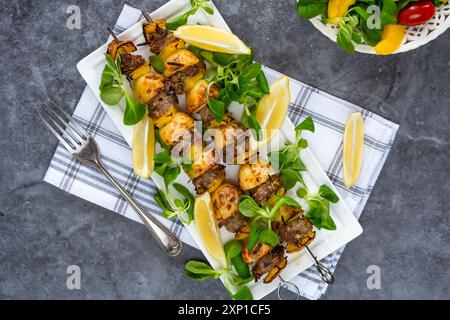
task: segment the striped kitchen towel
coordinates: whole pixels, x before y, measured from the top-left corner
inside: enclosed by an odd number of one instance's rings
[[[398,125],[353,104],[291,79],[291,93],[292,99],[288,115],[294,124],[311,115],[316,123],[316,133],[309,138],[310,147],[323,168],[338,189],[343,199],[358,219],[387,157],[398,129]],[[161,211],[152,196],[156,189],[151,180],[142,180],[133,173],[130,148],[91,91],[86,87],[72,116],[81,123],[99,144],[104,162],[110,171],[127,190],[150,211],[174,231],[187,244],[196,246],[179,221],[170,221],[160,217]],[[132,219],[141,222],[134,211],[104,177],[93,169],[79,163],[59,144],[44,179],[44,180],[70,193]],[[365,121],[365,143],[364,166],[358,184],[350,189],[344,187],[342,175],[342,140],[345,123],[350,113],[355,111],[361,111]],[[315,268],[311,267],[291,280],[300,288],[302,296],[311,299],[318,299],[326,291],[327,287],[316,274]],[[125,4],[115,27],[115,32],[120,33],[141,19],[140,11]],[[333,272],[344,247],[322,260]],[[277,74],[275,71],[265,68],[265,72]]]

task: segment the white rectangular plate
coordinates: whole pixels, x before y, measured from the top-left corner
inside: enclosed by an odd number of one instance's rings
[[[318,259],[322,259],[340,248],[362,233],[362,228],[344,202],[341,200],[336,204],[331,205],[331,214],[337,226],[337,231],[316,230],[317,234],[310,247]],[[133,131],[133,127],[123,125],[123,106],[111,107],[104,104],[100,99],[99,85],[101,80],[101,76],[105,63],[104,53],[106,52],[107,43],[77,63],[78,70],[128,143],[131,145]],[[317,190],[319,185],[326,184],[337,194],[338,193],[310,150],[306,148],[301,155],[308,171],[304,178],[306,183],[311,191]],[[287,281],[311,266],[312,262],[304,251],[288,255],[288,264],[281,274],[283,279]],[[190,1],[186,0],[172,0],[151,14],[152,19],[169,19],[188,10]],[[189,19],[190,24],[200,23],[230,30],[215,6],[210,4],[216,13],[212,16],[206,14],[200,9],[195,16]],[[266,285],[261,282],[248,284],[255,299],[260,299],[278,287],[279,278]],[[294,124],[287,117],[279,134],[273,139],[274,143],[295,140]],[[142,20],[131,27],[121,34],[120,38],[140,43],[144,42],[142,31]],[[198,236],[193,222],[186,228],[209,262],[214,267],[219,267],[218,263],[211,257],[203,246]],[[194,188],[186,174],[182,172],[176,181],[184,184],[194,193]],[[227,171],[227,180],[236,181],[237,166],[228,166]],[[267,68],[263,68],[270,84],[281,75]],[[152,178],[157,186],[162,189],[164,185],[162,179],[155,173]],[[225,244],[234,236],[222,228],[222,238]],[[148,48],[141,48],[138,52],[145,56],[149,55]],[[293,192],[287,193],[301,202]],[[232,106],[234,110],[239,110],[238,106]]]

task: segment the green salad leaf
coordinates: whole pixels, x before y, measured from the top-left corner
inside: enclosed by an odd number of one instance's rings
[[[326,11],[328,0],[299,0],[297,3],[297,14],[302,17],[306,19],[310,19],[317,16],[321,15]]]
[[[210,2],[210,0],[191,0],[191,9],[182,15],[168,22],[166,26],[168,30],[175,30],[179,27],[188,23],[188,18],[193,15],[200,9],[204,10],[207,14],[212,15],[214,15],[214,12],[212,8],[205,4]]]
[[[109,106],[117,105],[125,96],[125,107],[123,121],[124,125],[134,125],[141,121],[146,112],[145,106],[136,100],[131,93],[130,94],[124,84],[123,77],[121,70],[121,59],[119,54],[117,57],[115,62],[109,54],[105,54],[106,64],[101,77],[101,82],[99,87],[101,100]]]

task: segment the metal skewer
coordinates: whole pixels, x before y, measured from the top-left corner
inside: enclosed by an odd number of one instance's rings
[[[286,281],[279,275],[278,277],[280,278],[280,282],[278,286],[277,293],[279,300],[286,300],[282,298],[281,291],[282,288],[285,289],[289,290],[289,287],[293,287],[294,288],[296,293],[296,297],[295,300],[298,300],[300,296],[300,291],[298,287],[294,283]]]
[[[330,270],[323,264],[319,261],[308,246],[305,246],[306,251],[311,259],[312,259],[318,273],[321,278],[325,283],[330,284],[334,283],[334,277]],[[281,293],[281,289],[289,289],[289,287],[294,288],[297,295],[296,300],[298,300],[300,296],[300,291],[298,287],[294,283],[286,281],[279,275],[280,281],[277,291],[278,296],[279,300],[283,300]]]
[[[152,23],[153,23],[153,19],[151,18],[149,14],[142,9],[141,8],[141,12],[144,17],[147,21],[147,22]]]
[[[110,26],[107,26],[107,29],[110,34],[114,39],[114,40],[119,41],[118,37],[116,35],[113,30]]]

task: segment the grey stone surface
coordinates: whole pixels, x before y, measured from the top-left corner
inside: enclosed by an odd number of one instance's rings
[[[182,272],[184,262],[191,257],[201,257],[201,253],[187,246],[179,257],[172,259],[165,256],[152,244],[143,226],[75,197],[44,183],[42,179],[57,143],[36,118],[35,107],[44,97],[49,97],[73,109],[85,85],[75,66],[80,59],[104,43],[106,39],[105,25],[114,23],[125,1],[118,0],[110,1],[28,1],[12,0],[1,5],[0,41],[4,44],[1,52],[0,181],[0,298],[88,299],[93,298],[118,299],[134,298],[143,299],[226,299],[227,295],[220,283],[208,281],[201,283],[188,280]],[[450,298],[449,244],[450,136],[450,31],[418,50],[389,57],[379,57],[360,54],[348,55],[324,37],[310,23],[297,18],[295,11],[295,1],[234,1],[215,1],[233,31],[254,47],[258,60],[290,76],[362,106],[401,125],[396,141],[360,221],[365,230],[363,235],[348,245],[337,268],[335,284],[329,288],[323,299],[383,299]],[[66,267],[73,264],[80,265],[82,272],[82,290],[66,290]],[[66,29],[66,8],[72,4],[80,5],[82,17],[81,31]],[[381,268],[381,290],[368,290],[366,268],[373,263]],[[129,1],[132,5],[152,10],[166,1]]]

